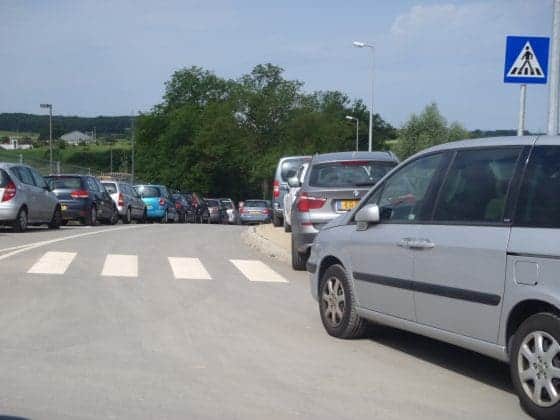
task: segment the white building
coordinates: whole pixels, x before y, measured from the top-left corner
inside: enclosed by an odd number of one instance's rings
[[[7,144],[0,144],[0,148],[4,149],[5,150],[22,150],[31,149],[33,145],[27,144],[19,144],[18,140],[19,139],[15,137],[11,137],[9,143]]]
[[[61,138],[63,140],[67,143],[73,145],[77,145],[83,143],[88,143],[92,141],[93,141],[93,137],[89,135],[79,131],[72,131],[72,132],[62,135]]]

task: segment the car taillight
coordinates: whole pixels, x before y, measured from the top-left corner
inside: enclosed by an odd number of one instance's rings
[[[302,192],[297,199],[297,210],[300,212],[308,212],[311,210],[320,208],[325,204],[326,200],[325,198],[308,196],[308,193]]]
[[[118,206],[120,207],[124,206],[124,197],[122,193],[119,193],[118,200]]]
[[[17,191],[16,186],[14,182],[10,180],[4,189],[4,193],[3,193],[1,201],[4,202],[8,201],[15,197]]]
[[[263,211],[262,209],[262,214],[269,214],[269,209],[264,209]]]
[[[239,209],[239,213],[245,213],[246,211],[244,207],[240,207]]]
[[[165,204],[166,203],[164,198],[160,198],[159,200],[159,204],[160,206],[164,206]]]
[[[181,208],[181,204],[177,202],[176,204],[175,202],[175,205],[176,209],[180,209]]]
[[[279,181],[275,180],[273,184],[273,196],[274,198],[278,198],[280,195],[280,185]]]
[[[89,195],[88,191],[84,190],[76,190],[70,193],[71,197],[75,199],[84,199],[89,197]]]

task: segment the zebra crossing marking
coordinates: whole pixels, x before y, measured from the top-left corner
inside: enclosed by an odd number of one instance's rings
[[[101,275],[108,277],[138,277],[138,257],[134,255],[107,254]]]
[[[32,274],[56,274],[60,275],[65,273],[77,254],[73,252],[60,252],[48,251],[26,272]]]
[[[229,261],[250,281],[255,282],[266,282],[287,283],[288,281],[260,260],[245,260],[233,259]]]
[[[173,272],[175,279],[209,280],[213,279],[198,258],[176,257],[168,257],[168,260]]]

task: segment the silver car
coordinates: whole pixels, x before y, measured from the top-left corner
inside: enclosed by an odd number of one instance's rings
[[[36,225],[47,224],[50,229],[58,229],[62,222],[61,208],[57,198],[50,190],[48,185],[41,175],[33,168],[23,164],[0,163],[0,224],[12,226],[16,232],[24,232],[29,225]]]
[[[292,246],[292,267],[297,270],[304,270],[310,247],[316,235],[326,223],[354,208],[369,189],[398,163],[398,159],[392,152],[339,152],[319,155],[315,155],[309,164],[303,184],[294,176],[288,180],[290,187],[302,186],[291,209]]]
[[[284,215],[283,220],[284,228],[285,232],[291,232],[291,211],[296,198],[299,191],[304,180],[309,164],[309,162],[304,162],[297,171],[294,178],[297,178],[297,185],[293,179],[291,184],[296,184],[295,186],[290,186],[288,192],[284,195],[283,208]]]
[[[294,176],[301,165],[305,162],[310,160],[312,156],[292,156],[288,157],[282,157],[278,162],[273,183],[272,210],[272,222],[274,226],[278,227],[283,225],[283,209],[284,197],[287,193],[289,188],[288,183],[288,179]]]
[[[307,268],[311,275],[311,293],[318,302],[320,315],[326,331],[335,337],[352,338],[362,334],[368,320],[442,340],[509,363],[513,385],[523,408],[533,417],[543,419],[560,419],[560,136],[548,137],[515,137],[463,141],[431,148],[407,160],[378,183],[354,210],[335,220],[322,229],[313,244]]]
[[[102,184],[110,195],[117,208],[119,216],[124,224],[128,224],[133,220],[140,222],[146,222],[147,218],[147,213],[146,206],[140,196],[132,186],[125,182],[113,180],[102,180]]]

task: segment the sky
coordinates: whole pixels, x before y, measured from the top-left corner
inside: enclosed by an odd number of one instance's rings
[[[128,115],[134,112],[145,112],[161,101],[165,83],[175,70],[196,65],[213,71],[221,77],[235,78],[250,72],[255,65],[270,62],[285,68],[285,77],[305,82],[305,91],[340,90],[369,104],[371,57],[369,50],[351,47],[353,40],[374,44],[374,110],[398,128],[414,113],[419,113],[429,103],[436,102],[446,119],[459,122],[469,129],[516,129],[519,109],[519,85],[503,83],[506,35],[550,36],[552,21],[552,0],[415,0],[278,1],[228,0],[0,0],[0,112],[42,113],[39,103],[52,103],[56,115]],[[548,85],[530,85],[527,94],[527,130],[546,131],[548,103]]]

